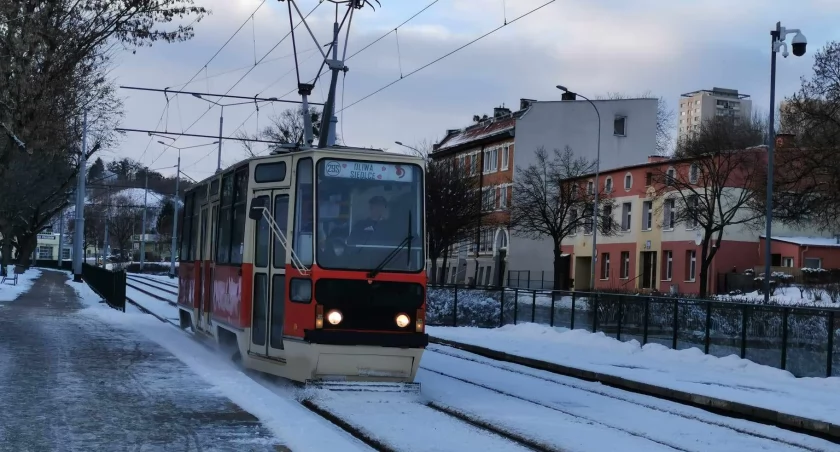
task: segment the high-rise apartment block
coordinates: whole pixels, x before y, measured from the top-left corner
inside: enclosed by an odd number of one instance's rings
[[[678,137],[682,138],[692,131],[697,130],[702,122],[715,117],[749,118],[751,114],[751,108],[752,102],[747,94],[741,94],[736,90],[716,87],[710,90],[701,90],[682,94],[679,101]]]

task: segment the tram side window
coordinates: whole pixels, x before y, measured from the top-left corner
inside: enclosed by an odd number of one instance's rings
[[[241,264],[243,260],[244,248],[245,227],[247,218],[247,213],[246,209],[247,201],[247,190],[249,174],[247,166],[235,172],[234,183],[234,195],[232,212],[233,216],[232,223],[231,239],[230,264]]]
[[[228,264],[230,261],[230,251],[232,218],[233,182],[233,173],[228,173],[223,176],[220,211],[218,225],[216,256],[216,264]]]
[[[192,211],[193,197],[194,193],[190,192],[185,194],[183,216],[183,225],[181,229],[180,240],[180,245],[179,252],[181,261],[189,261],[190,246],[193,242],[191,233],[192,227]]]
[[[288,238],[288,217],[289,195],[276,195],[274,201],[274,219],[277,224],[279,229],[283,232],[284,236]],[[273,268],[285,268],[286,250],[282,245],[277,237],[274,237]]]
[[[202,206],[205,202],[207,196],[206,191],[206,187],[202,186],[195,191],[191,201],[192,207],[190,235],[190,261],[203,260],[202,252],[204,244],[202,242],[203,237],[202,236],[200,226],[201,215],[200,214]]]
[[[313,261],[313,209],[313,166],[311,158],[306,158],[298,161],[296,173],[296,197],[295,220],[295,234],[293,244],[293,249],[303,265],[311,265]]]

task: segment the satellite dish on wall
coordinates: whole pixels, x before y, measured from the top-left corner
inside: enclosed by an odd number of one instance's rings
[[[702,236],[700,232],[697,232],[694,241],[697,246],[700,246],[702,242]]]

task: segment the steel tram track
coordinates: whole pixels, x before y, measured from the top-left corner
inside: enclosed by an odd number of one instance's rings
[[[485,421],[454,409],[434,402],[427,402],[422,404],[433,410],[450,417],[455,420],[518,444],[523,447],[538,452],[565,452],[562,449],[542,444],[536,441],[508,431],[500,429]],[[398,450],[370,436],[360,428],[356,427],[339,416],[309,400],[299,400],[300,404],[320,417],[328,421],[378,452],[398,452]],[[217,352],[217,348],[212,346],[204,339],[195,333],[181,328],[174,320],[165,318],[149,310],[127,296],[126,301],[133,305],[146,314],[150,314],[159,320],[181,330],[186,335],[210,351]],[[236,363],[242,372],[255,382],[273,391],[282,388],[272,384],[270,388],[268,383],[254,377],[249,370]],[[178,304],[157,295],[153,294],[134,285],[128,284],[132,288],[156,299],[174,306]],[[295,386],[303,388],[304,384],[297,382],[292,382]],[[134,282],[152,287],[151,285],[134,279]]]
[[[530,372],[519,370],[510,365],[494,363],[492,359],[486,358],[477,359],[442,350],[440,346],[427,347],[426,351],[480,364],[523,376],[551,383],[560,386],[582,391],[632,404],[671,415],[731,430],[737,433],[797,448],[811,452],[824,452],[824,450],[784,439],[752,431],[709,419],[699,417],[658,406],[643,403],[625,397],[567,382],[563,382],[553,378],[537,375]],[[608,428],[617,430],[681,451],[691,452],[689,450],[654,438],[605,423],[601,420],[589,418],[576,413],[569,412],[542,402],[507,392],[503,390],[472,381],[440,371],[427,368],[421,365],[420,368],[429,372],[488,390],[512,398],[590,421]],[[825,439],[814,435],[807,435],[814,438]],[[540,369],[533,369],[536,373]],[[734,419],[738,418],[727,416]],[[804,434],[808,433],[794,432]]]
[[[145,284],[151,287],[158,288],[161,290],[169,291],[174,295],[177,295],[177,292],[171,292],[173,290],[177,291],[179,286],[149,278],[137,276],[133,274],[127,274],[127,279],[143,284]]]

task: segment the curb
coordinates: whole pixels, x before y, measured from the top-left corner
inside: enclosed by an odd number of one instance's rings
[[[452,347],[491,359],[512,363],[561,375],[599,383],[612,387],[700,408],[719,414],[776,426],[784,429],[819,437],[840,444],[840,425],[824,421],[816,420],[768,409],[708,396],[695,394],[689,392],[657,386],[620,377],[576,368],[540,360],[514,355],[480,346],[429,336],[430,343]]]

